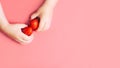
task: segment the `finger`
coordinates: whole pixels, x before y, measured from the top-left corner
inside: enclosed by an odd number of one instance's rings
[[[21,38],[26,41],[33,40],[33,36],[35,36],[33,34],[29,36],[28,36],[24,34],[23,35],[22,33]]]
[[[20,43],[23,45],[25,45],[32,42],[32,40],[27,40],[29,41],[24,41]]]
[[[45,25],[44,26],[42,30],[44,31],[49,29],[51,24],[52,18],[51,16],[50,19],[46,19]]]
[[[21,44],[25,44],[26,42],[19,37],[14,40]]]
[[[22,39],[19,39],[19,43],[23,45],[25,45],[31,42],[33,40],[26,41]]]
[[[41,16],[41,22],[40,20],[39,29],[38,27],[37,31],[42,31],[43,27],[44,29],[45,23],[45,18],[42,18]]]
[[[19,27],[22,28],[27,27],[29,25],[23,24],[19,24]]]
[[[32,14],[30,19],[32,20],[33,19],[37,17],[38,15],[37,11],[36,13]]]
[[[44,31],[49,29],[51,24],[50,22],[46,22],[42,30]]]
[[[33,37],[31,39],[28,40],[27,38],[24,37],[23,39],[22,37],[17,38],[16,40],[19,42],[20,44],[24,45],[29,43],[32,42],[33,39]],[[33,35],[32,35],[33,36]]]

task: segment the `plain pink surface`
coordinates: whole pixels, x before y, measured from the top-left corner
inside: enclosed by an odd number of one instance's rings
[[[26,23],[29,19],[30,15],[35,11],[36,11],[39,6],[43,4],[41,3],[45,0],[28,0],[30,1],[26,0],[0,0],[0,1],[2,4],[4,11],[5,14],[8,20],[12,23]]]
[[[120,1],[118,0],[59,0],[59,2],[56,7],[55,10],[53,18],[52,25],[49,31],[43,32],[39,32],[35,33],[35,37],[33,41],[33,42],[26,46],[22,46],[11,40],[7,37],[4,34],[0,33],[0,68],[120,68],[120,17]],[[7,7],[4,6],[4,9],[7,8],[6,10],[7,18],[8,16],[10,21],[16,21],[16,17],[11,17],[17,15],[11,15],[15,12],[18,16],[17,21],[21,21],[24,22],[29,17],[28,13],[26,16],[27,11],[24,15],[25,15],[25,20],[22,19],[22,13],[26,11],[21,11],[17,12],[13,11],[13,9],[9,10],[11,5],[9,1],[8,3],[5,3],[9,6]],[[19,4],[19,6],[24,6],[21,4]],[[14,10],[18,8],[16,6]],[[32,10],[30,9],[28,8],[28,10]],[[38,6],[36,5],[35,5],[33,6]]]

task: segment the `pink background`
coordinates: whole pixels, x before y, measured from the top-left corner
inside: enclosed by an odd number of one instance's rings
[[[59,0],[59,2],[56,7],[55,10],[53,18],[52,25],[49,31],[35,33],[35,37],[32,43],[28,44],[27,46],[23,46],[11,40],[7,37],[4,34],[0,33],[0,68],[120,68],[120,1],[118,0]],[[3,0],[0,1],[4,1],[4,7],[3,5],[7,18],[11,21],[15,21],[15,22],[19,21],[25,23],[29,16],[29,15],[30,14],[23,10],[23,11],[16,10],[17,12],[14,10],[19,8],[10,4],[13,2],[7,2],[7,3]],[[25,6],[23,5],[27,4],[27,7],[32,7],[31,9],[29,8],[28,11],[33,12],[33,9],[36,9],[36,7],[28,6],[27,1],[22,4],[22,1],[25,1],[21,0],[21,5],[19,2],[18,7]],[[12,6],[16,9],[10,9],[11,6]],[[19,16],[15,17],[14,13],[18,15]],[[25,7],[20,8],[25,10]],[[28,3],[32,4],[32,1]],[[33,6],[38,6],[37,4]]]

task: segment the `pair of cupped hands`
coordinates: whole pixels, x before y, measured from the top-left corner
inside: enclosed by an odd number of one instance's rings
[[[31,42],[33,40],[34,36],[32,33],[30,36],[29,36],[25,34],[21,31],[21,29],[26,27],[29,25],[23,24],[10,24],[9,21],[7,21],[6,17],[3,16],[2,19],[3,17],[2,22],[6,22],[7,24],[1,26],[1,28],[2,32],[3,32],[8,36],[14,40],[22,44],[26,44]],[[30,18],[31,20],[37,17],[41,18],[40,19],[40,21],[38,29],[36,30],[37,32],[42,31],[48,30],[51,24],[52,15],[53,13],[53,9],[46,7],[40,7],[36,12],[32,14]]]

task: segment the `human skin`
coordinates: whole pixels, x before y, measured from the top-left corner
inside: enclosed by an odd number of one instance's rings
[[[40,17],[40,23],[38,28],[37,31],[44,31],[49,29],[51,24],[52,17],[55,6],[57,4],[58,0],[45,0],[44,4],[34,13],[31,15],[31,19],[34,19],[36,17]]]
[[[30,36],[25,35],[21,30],[23,28],[28,26],[25,24],[10,24],[5,16],[4,11],[3,11],[1,3],[0,4],[0,30],[10,37],[11,38],[18,42],[22,44],[30,43],[33,39],[34,35],[33,34]],[[49,29],[51,22],[53,11],[56,4],[58,0],[45,0],[44,4],[34,13],[32,14],[31,19],[35,18],[36,17],[40,17],[40,23],[38,29],[35,31],[44,31],[48,29]]]

